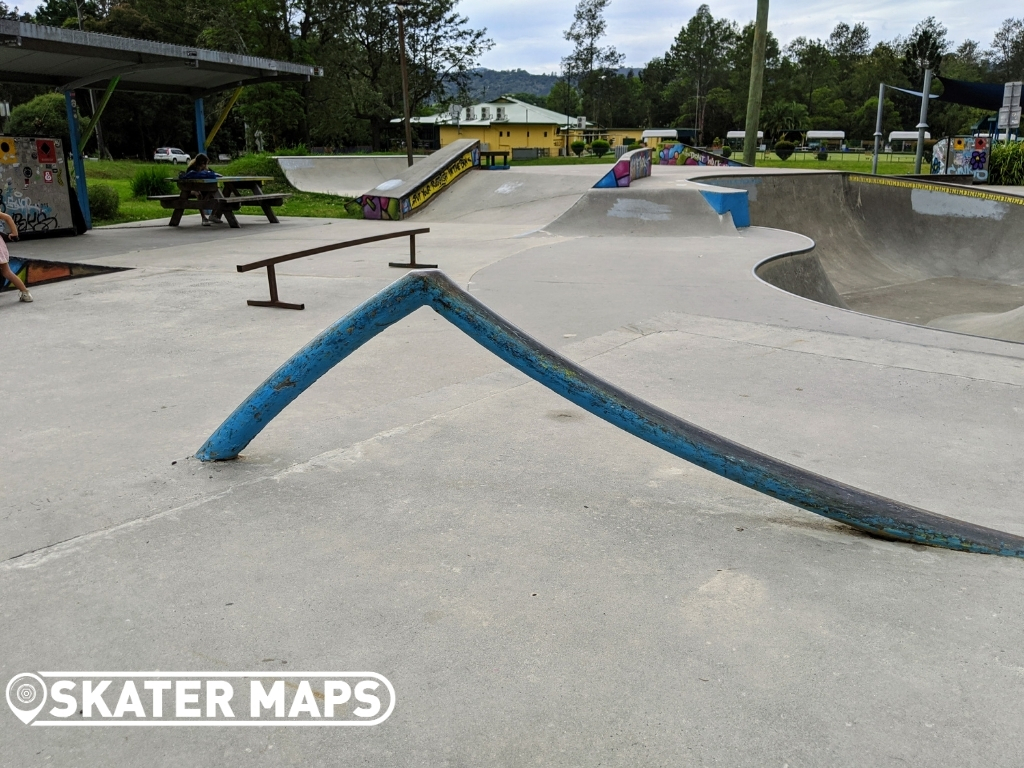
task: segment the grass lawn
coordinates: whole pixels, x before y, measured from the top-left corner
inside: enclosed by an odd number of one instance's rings
[[[96,226],[157,219],[170,219],[171,211],[161,207],[159,202],[132,196],[131,181],[139,168],[155,165],[166,170],[170,179],[185,167],[126,160],[110,161],[86,161],[86,173],[89,186],[108,185],[117,190],[120,202],[118,214],[115,218],[93,220]],[[289,186],[273,160],[270,167],[264,162],[255,167],[252,162],[237,161],[226,165],[211,166],[223,175],[257,175],[274,176],[275,180],[264,185],[264,192],[287,192],[293,196],[274,211],[279,215],[286,216],[329,218],[361,218],[361,211],[351,198],[322,194],[299,192]],[[241,213],[260,213],[257,208],[243,209]],[[198,211],[189,211],[184,215],[197,215]],[[238,164],[243,167],[234,168]]]
[[[772,153],[768,153],[766,157],[759,154],[756,166],[770,168],[787,168],[795,170],[834,170],[871,173],[871,155],[856,153],[830,153],[827,161],[818,161],[814,153],[803,153],[795,154],[784,162]],[[516,161],[512,167],[548,165],[610,164],[615,162],[614,154],[610,154],[600,158],[591,156],[579,157],[549,157],[526,161]],[[879,161],[878,172],[884,175],[896,175],[913,173],[913,155],[881,154]],[[734,159],[740,159],[737,152]]]
[[[610,153],[601,158],[593,156],[575,157],[576,156],[564,157],[555,156],[549,157],[542,157],[535,160],[517,160],[512,163],[513,167],[547,165],[576,165],[599,164],[613,164],[615,161],[614,153]]]
[[[827,161],[818,161],[814,153],[798,153],[784,161],[772,153],[768,153],[764,160],[759,153],[756,164],[758,167],[785,168],[796,170],[833,170],[866,173],[871,173],[872,157],[870,153],[834,153],[829,153]],[[879,155],[878,172],[882,175],[912,174],[914,166],[914,155],[884,153]],[[927,174],[929,166],[927,162],[922,162],[922,172]]]

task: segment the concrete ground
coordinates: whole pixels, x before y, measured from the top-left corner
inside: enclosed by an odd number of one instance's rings
[[[5,422],[0,437],[0,680],[36,670],[280,670],[374,670],[394,683],[398,703],[390,719],[375,728],[32,728],[0,716],[3,765],[734,766],[1018,766],[1024,717],[1024,562],[876,540],[693,467],[590,416],[503,364],[428,309],[421,309],[345,360],[275,419],[234,463],[201,464],[190,455],[249,392],[312,336],[400,275],[386,264],[407,254],[401,240],[313,256],[278,268],[281,300],[306,302],[302,312],[247,307],[267,291],[264,273],[235,273],[239,263],[409,224],[289,219],[277,226],[244,216],[239,230],[145,224],[96,230],[84,237],[16,244],[19,255],[134,267],[131,271],[41,286],[32,305],[0,294]],[[765,257],[808,247],[808,238],[779,230],[693,226],[666,237],[613,232],[550,234],[534,200],[507,223],[500,213],[453,222],[424,211],[418,252],[519,327],[630,392],[729,438],[836,479],[940,513],[1024,535],[1024,346],[887,321],[794,297],[754,278],[752,268]],[[686,169],[656,168],[652,184],[686,190]]]

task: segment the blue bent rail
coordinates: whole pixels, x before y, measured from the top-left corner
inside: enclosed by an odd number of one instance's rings
[[[382,331],[422,306],[429,306],[498,357],[580,407],[639,438],[710,471],[765,494],[868,533],[888,539],[964,551],[1024,558],[1024,541],[1021,537],[923,510],[830,479],[753,450],[690,423],[612,385],[546,347],[487,308],[438,270],[418,270],[409,273],[327,328],[277,370],[234,410],[195,455],[202,461],[233,460],[276,415],[331,368]]]

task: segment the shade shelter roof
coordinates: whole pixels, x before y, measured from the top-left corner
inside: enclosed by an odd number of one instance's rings
[[[120,77],[118,90],[181,94],[195,97],[262,82],[307,81],[314,76],[322,76],[322,68],[231,53],[52,27],[10,20],[0,20],[0,81],[51,86],[65,91],[77,88],[104,88],[113,77]]]

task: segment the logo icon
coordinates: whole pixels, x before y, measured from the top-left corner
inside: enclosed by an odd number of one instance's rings
[[[6,696],[8,704],[13,712],[23,723],[27,724],[36,717],[46,703],[47,697],[47,689],[43,680],[34,674],[28,673],[23,673],[12,678],[7,685]]]

